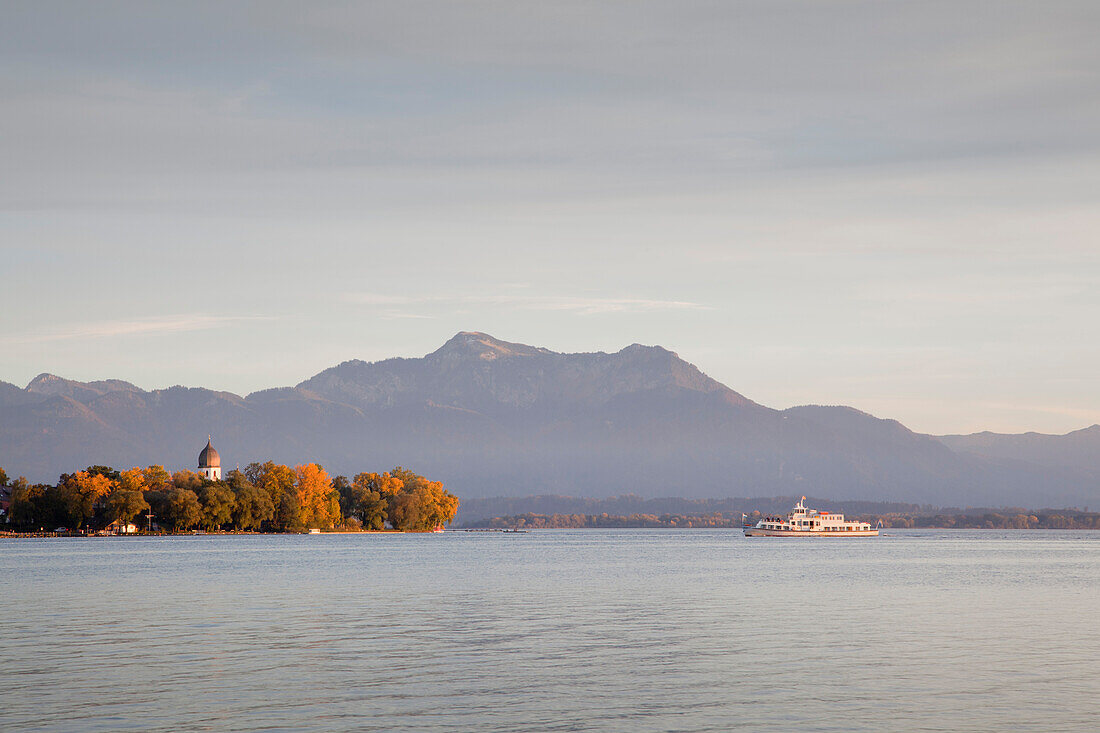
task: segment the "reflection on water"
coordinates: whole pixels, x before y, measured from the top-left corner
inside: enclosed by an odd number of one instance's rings
[[[746,539],[731,530],[560,530],[520,534],[366,535],[0,540],[0,730],[724,731],[851,730],[1095,730],[1100,712],[1100,532],[892,531],[889,536],[863,540]]]

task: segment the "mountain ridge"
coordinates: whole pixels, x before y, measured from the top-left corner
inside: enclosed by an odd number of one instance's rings
[[[291,463],[319,460],[334,474],[383,469],[400,463],[441,478],[463,496],[563,494],[713,497],[813,493],[843,499],[891,500],[948,505],[1085,503],[1100,496],[1100,467],[1091,448],[1100,426],[1028,443],[1030,453],[1000,447],[1021,437],[927,436],[848,406],[805,405],[778,410],[753,402],[663,347],[632,344],[617,351],[565,354],[464,330],[424,357],[342,362],[294,385],[255,391],[245,396],[198,387],[145,390],[117,378],[83,383],[43,373],[22,389],[0,381],[0,465],[38,480],[94,463],[190,466],[198,438],[212,433],[223,455]]]

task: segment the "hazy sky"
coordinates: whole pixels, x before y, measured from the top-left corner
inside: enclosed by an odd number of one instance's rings
[[[563,351],[614,351],[633,342],[664,345],[733,388],[766,405],[848,404],[927,432],[1022,431],[1064,432],[1100,421],[1100,2],[1080,2],[683,2],[61,3],[5,1],[0,9],[0,379],[23,385],[43,370],[78,379],[117,377],[151,388],[181,383],[239,392],[296,383],[342,360],[424,355],[461,329]]]

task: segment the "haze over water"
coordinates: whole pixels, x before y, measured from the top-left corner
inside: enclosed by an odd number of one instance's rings
[[[1084,532],[894,531],[879,539],[823,541],[749,540],[730,530],[585,530],[500,534],[276,536],[0,540],[0,672],[6,687],[0,718],[1,730],[401,730],[556,731],[887,730],[1093,730],[1100,717],[1100,626],[1100,535]]]

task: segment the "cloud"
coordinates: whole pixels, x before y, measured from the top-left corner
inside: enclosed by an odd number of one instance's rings
[[[433,320],[435,317],[426,315],[392,310],[387,310],[380,314],[380,317],[385,320],[409,319],[418,320]]]
[[[707,305],[688,301],[630,298],[610,298],[563,296],[496,295],[474,296],[395,296],[371,293],[345,293],[342,299],[348,303],[364,305],[393,305],[437,307],[486,306],[510,307],[524,310],[558,312],[569,312],[581,315],[592,315],[626,313],[639,313],[676,310],[711,310]],[[404,312],[388,311],[386,317],[423,318],[430,317]]]
[[[587,184],[598,191],[713,189],[744,179],[756,185],[761,173],[825,166],[974,165],[974,158],[1096,154],[1100,116],[1095,93],[1100,54],[1090,32],[1097,20],[1096,3],[985,3],[960,16],[952,4],[779,3],[688,3],[683,7],[651,1],[627,4],[315,3],[305,8],[265,4],[262,10],[198,4],[150,8],[137,17],[121,8],[71,6],[63,13],[29,3],[0,26],[0,86],[6,105],[0,148],[7,172],[0,193],[27,208],[107,199],[131,208],[155,195],[172,202],[223,202],[228,191],[262,205],[277,194],[311,203],[337,195],[424,199],[486,196],[543,199],[549,187],[563,195]]]
[[[19,345],[75,340],[120,337],[158,333],[172,333],[207,330],[224,327],[246,321],[271,320],[268,316],[218,316],[203,314],[185,314],[129,319],[122,319],[64,325],[38,333],[22,334],[0,337],[0,344]]]
[[[525,299],[505,297],[495,302],[503,304],[509,303],[534,310],[563,311],[575,312],[583,315],[613,313],[648,312],[674,310],[705,310],[710,309],[702,304],[686,301],[659,300],[628,298],[592,298],[570,297],[548,298],[529,298]]]
[[[407,304],[415,302],[425,302],[427,298],[414,299],[407,296],[402,296],[388,295],[373,293],[355,293],[353,294],[347,294],[344,299],[348,302],[367,305],[392,305]]]

